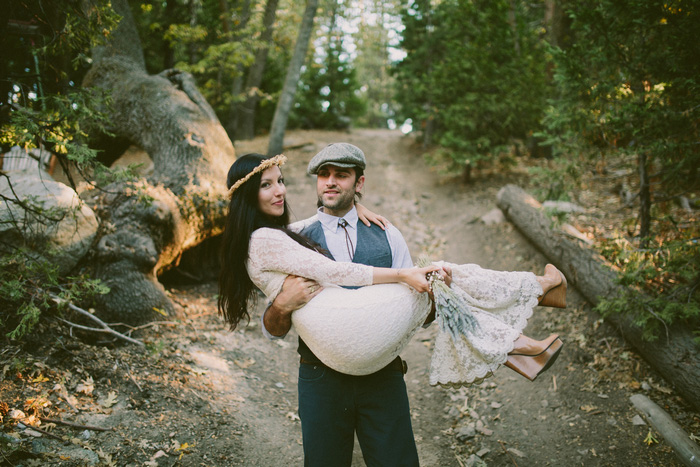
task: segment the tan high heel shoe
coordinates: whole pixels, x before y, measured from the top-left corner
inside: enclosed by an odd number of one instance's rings
[[[557,271],[561,277],[561,282],[556,286],[544,293],[540,299],[538,304],[541,306],[545,306],[557,308],[566,308],[566,302],[567,280],[563,273],[557,269]]]
[[[547,370],[556,360],[563,346],[563,343],[557,334],[553,334],[543,341],[536,341],[536,345],[517,345],[509,354],[505,365],[525,377],[531,381],[535,380],[537,376]]]

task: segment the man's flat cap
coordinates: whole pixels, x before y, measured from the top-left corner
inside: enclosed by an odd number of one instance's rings
[[[357,167],[364,170],[366,165],[365,155],[361,149],[349,143],[332,143],[323,149],[313,157],[309,163],[307,170],[308,174],[317,174],[318,170],[324,165],[329,164],[334,166],[347,168],[352,167]]]

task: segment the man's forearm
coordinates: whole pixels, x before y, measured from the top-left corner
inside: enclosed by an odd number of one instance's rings
[[[273,336],[279,337],[287,334],[292,327],[291,313],[286,312],[278,307],[273,302],[269,308],[265,312],[263,318],[263,324],[268,332]]]

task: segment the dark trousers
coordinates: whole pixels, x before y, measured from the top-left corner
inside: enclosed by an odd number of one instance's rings
[[[305,466],[330,467],[351,466],[355,431],[361,447],[364,460],[368,467],[407,466],[418,466],[419,462],[412,430],[407,393],[402,371],[393,364],[373,374],[365,376],[353,376],[339,373],[325,366],[302,363],[299,370],[299,414],[301,418]]]

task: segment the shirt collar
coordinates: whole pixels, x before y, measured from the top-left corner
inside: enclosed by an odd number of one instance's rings
[[[328,214],[323,212],[323,208],[319,208],[317,214],[318,218],[322,225],[332,232],[335,233],[339,227],[338,223],[341,218]],[[357,222],[359,221],[357,211],[354,205],[351,210],[342,217],[344,219],[347,221],[349,227],[356,230]]]

